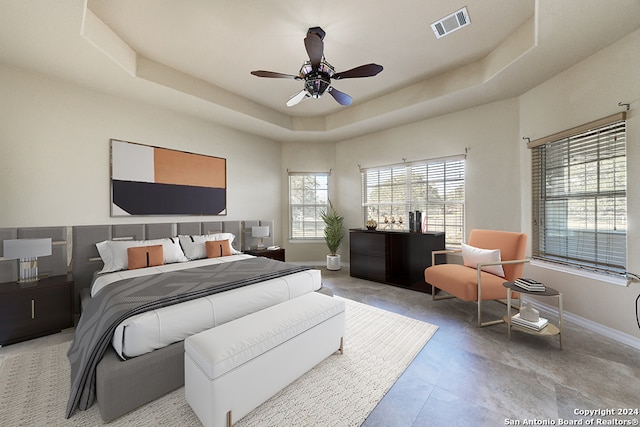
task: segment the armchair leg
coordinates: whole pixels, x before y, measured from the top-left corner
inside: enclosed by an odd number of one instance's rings
[[[441,295],[436,296],[436,295],[438,288],[432,285],[432,300],[442,300],[446,299],[457,298],[453,295],[445,293]]]
[[[477,303],[478,311],[478,320],[477,326],[480,327],[490,326],[502,323],[504,323],[504,319],[499,319],[491,321],[482,322],[482,301],[480,298]],[[443,290],[444,295],[435,295],[439,289],[432,285],[432,299],[434,301],[447,299],[456,298],[456,296],[446,293],[445,294]]]
[[[478,327],[484,327],[504,323],[504,319],[498,319],[490,321],[484,322],[482,322],[482,303],[481,305],[482,300],[480,298],[477,303],[478,311]]]

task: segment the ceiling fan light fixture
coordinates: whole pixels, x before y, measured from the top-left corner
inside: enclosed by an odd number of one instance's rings
[[[309,93],[311,97],[316,98],[320,98],[324,93],[330,86],[331,84],[329,80],[320,75],[305,79],[305,88]]]
[[[313,67],[310,61],[306,61],[302,66],[300,70],[300,76],[305,82],[305,88],[311,97],[316,98],[320,98],[325,92],[331,84],[331,77],[335,72],[335,68],[323,58],[318,68],[317,69]]]
[[[286,106],[294,106],[308,97],[320,98],[327,90],[340,105],[351,105],[352,99],[349,95],[331,87],[331,80],[368,77],[374,76],[381,72],[383,67],[377,64],[372,63],[359,66],[336,74],[334,67],[325,60],[323,39],[326,33],[319,27],[311,27],[308,32],[304,42],[309,59],[303,63],[297,76],[276,72],[261,70],[252,71],[251,74],[258,77],[277,78],[286,78],[298,80],[304,80],[304,89],[293,96],[287,101]]]

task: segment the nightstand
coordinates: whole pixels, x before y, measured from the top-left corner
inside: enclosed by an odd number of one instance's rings
[[[74,284],[72,274],[42,278],[39,282],[27,283],[20,283],[14,282],[0,283],[0,345],[10,344],[54,333],[73,326],[73,302]]]
[[[269,258],[285,262],[285,249],[280,248],[275,250],[261,249],[245,250],[244,253],[255,256]]]

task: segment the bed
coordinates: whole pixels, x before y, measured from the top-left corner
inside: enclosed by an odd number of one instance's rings
[[[251,240],[251,225],[274,225],[267,221],[223,221],[225,222],[83,226],[73,227],[73,269],[77,298],[85,308],[94,305],[113,288],[131,289],[131,284],[156,290],[159,283],[167,283],[174,287],[178,277],[188,274],[193,278],[193,274],[222,276],[219,270],[227,274],[245,269],[261,269],[268,264],[273,271],[263,276],[233,281],[242,284],[214,292],[190,289],[190,298],[172,298],[171,302],[145,308],[124,322],[119,321],[114,331],[108,330],[110,345],[103,345],[104,351],[97,351],[95,366],[82,392],[74,392],[73,380],[67,413],[70,417],[76,409],[88,409],[96,399],[103,420],[110,421],[171,391],[184,385],[184,337],[309,292],[321,291],[320,271],[262,258],[258,259],[239,252],[258,243]],[[108,264],[97,252],[101,242],[109,242],[114,245],[131,246],[131,241],[157,243],[158,239],[177,241],[181,238],[233,234],[231,252],[212,260],[183,261],[142,268],[138,270],[121,270],[96,274]],[[88,327],[80,322],[75,336],[87,334]],[[73,346],[70,352],[73,371],[79,357],[72,356]],[[91,310],[91,316],[105,318]]]

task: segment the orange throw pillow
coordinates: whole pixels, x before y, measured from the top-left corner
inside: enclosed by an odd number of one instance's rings
[[[127,249],[128,259],[128,270],[164,265],[163,249],[163,245],[155,245],[153,246],[148,246],[132,247]]]
[[[206,247],[207,257],[212,258],[224,256],[228,256],[232,255],[231,246],[229,240],[220,240],[218,241],[208,241],[205,243]]]

